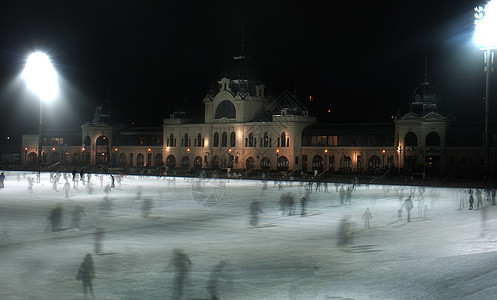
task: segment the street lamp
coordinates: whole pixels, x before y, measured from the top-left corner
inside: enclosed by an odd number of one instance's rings
[[[483,7],[481,6],[475,7],[475,33],[474,38],[476,42],[484,52],[484,61],[485,65],[484,70],[486,77],[485,81],[486,85],[485,94],[485,122],[484,145],[484,171],[487,176],[489,173],[489,130],[488,125],[489,103],[489,94],[490,74],[493,70],[492,66],[494,53],[491,50],[497,48],[497,2],[490,1]]]
[[[42,154],[42,107],[43,101],[50,101],[58,94],[58,88],[56,80],[56,73],[49,58],[45,53],[39,52],[34,52],[28,56],[27,62],[22,74],[22,78],[26,80],[28,87],[37,95],[40,100],[39,138],[38,153],[38,163],[41,168]]]

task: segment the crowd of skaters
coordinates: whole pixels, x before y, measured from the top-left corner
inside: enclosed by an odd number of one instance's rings
[[[330,193],[327,182],[301,182],[300,186],[303,190],[304,195],[300,197],[300,213],[296,212],[295,196],[290,192],[285,191],[284,184],[280,181],[274,183],[282,193],[279,199],[279,213],[283,216],[306,215],[306,208],[312,193]],[[410,223],[412,218],[411,213],[415,206],[413,202],[417,202],[418,212],[418,217],[427,217],[428,205],[424,199],[425,187],[386,187],[385,196],[389,191],[394,191],[401,204],[398,213],[399,218],[402,218],[402,211],[406,212],[405,220]],[[174,249],[169,267],[175,273],[172,290],[174,294],[173,299],[182,299],[183,291],[188,273],[192,267],[192,263],[189,257],[181,249]],[[467,189],[460,192],[460,209],[464,209],[465,197],[467,201],[469,210],[478,210],[484,208],[483,200],[495,206],[495,189]],[[94,293],[92,281],[95,277],[92,254],[88,253],[84,257],[76,276],[77,280],[82,282],[84,294],[94,297]],[[71,178],[73,184],[72,189],[78,189],[78,183],[90,186],[91,174],[84,174],[82,169],[80,172],[73,172],[72,178],[66,173],[56,173],[50,174],[50,180],[57,192],[57,186],[62,177],[65,181],[64,188],[66,199],[71,188],[69,182]],[[212,299],[219,299],[218,283],[221,278],[227,278],[224,269],[226,265],[226,261],[220,261],[213,269],[208,278],[206,289]],[[344,247],[353,244],[354,225],[347,216],[339,221],[338,232],[336,238],[337,247]],[[352,183],[348,184],[335,183],[335,192],[338,197],[340,205],[350,205],[353,193],[359,184],[355,179]],[[48,217],[49,227],[54,232],[64,230],[63,223],[63,209],[61,204],[57,204],[50,212]],[[110,175],[111,184],[104,187],[106,195],[101,203],[100,211],[110,213],[112,206],[109,194],[115,186],[115,181],[121,182],[121,176],[116,176]],[[250,219],[249,226],[255,228],[258,224],[258,214],[263,213],[262,202],[254,199],[249,205]],[[141,209],[143,218],[148,218],[153,207],[151,198],[142,197],[142,188],[137,187],[137,201],[142,203]],[[69,228],[80,229],[81,219],[87,215],[82,205],[75,205],[71,217],[71,224]],[[103,240],[105,229],[98,227],[94,234],[95,240],[94,254],[103,254]],[[368,207],[362,216],[365,229],[371,229],[371,222],[373,218],[372,211]],[[3,172],[0,177],[2,189],[4,187],[5,176]],[[267,181],[263,181],[263,191],[268,189]],[[103,175],[94,175],[101,179],[101,187],[103,187]],[[32,186],[34,179],[28,176],[28,183]],[[66,193],[66,184],[69,188]]]

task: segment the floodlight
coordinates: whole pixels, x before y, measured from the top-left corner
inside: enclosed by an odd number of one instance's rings
[[[497,48],[497,3],[495,0],[494,2],[490,1],[484,7],[480,6],[474,8],[475,12],[475,33],[474,38],[476,43],[483,48]]]
[[[29,56],[24,70],[22,76],[26,81],[29,88],[34,91],[41,100],[46,101],[52,100],[58,94],[58,89],[56,79],[56,73],[49,58],[45,53],[39,52],[34,52]]]

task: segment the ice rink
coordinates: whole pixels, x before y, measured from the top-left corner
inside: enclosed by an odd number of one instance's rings
[[[209,299],[208,284],[212,271],[221,260],[227,262],[215,284],[221,299],[496,299],[497,291],[497,208],[483,197],[483,209],[469,210],[467,189],[425,187],[423,194],[420,188],[408,186],[359,185],[350,195],[350,202],[342,205],[334,183],[317,191],[314,184],[304,217],[300,215],[300,199],[307,190],[297,182],[278,184],[268,180],[266,189],[261,181],[127,176],[115,182],[115,188],[105,191],[111,180],[110,175],[92,175],[90,185],[80,182],[75,190],[71,174],[69,197],[65,198],[63,187],[65,181],[62,177],[56,191],[49,179],[49,173],[42,173],[39,184],[32,172],[6,172],[5,188],[0,189],[0,299],[84,299],[82,284],[75,279],[78,269],[86,253],[93,253],[96,277],[93,281],[96,299],[172,299],[176,272],[172,261],[174,249],[178,248],[190,258],[192,264],[184,283],[184,299]],[[53,232],[47,219],[51,210],[59,203],[63,209],[62,230]],[[295,200],[295,216],[280,212],[279,197],[290,192]],[[262,211],[258,215],[258,225],[251,227],[249,210],[253,200],[259,201]],[[77,204],[85,207],[79,228],[71,228],[72,214]],[[349,220],[348,244],[338,246],[343,220]],[[404,201],[410,194],[412,199],[411,223],[407,222]],[[100,253],[95,253],[97,227],[104,230]],[[363,217],[367,207],[371,213],[371,228],[365,228]],[[27,182],[30,177],[35,180],[31,188]],[[465,209],[459,209],[461,199]]]

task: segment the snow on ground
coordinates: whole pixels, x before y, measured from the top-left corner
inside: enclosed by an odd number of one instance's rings
[[[185,299],[210,299],[206,287],[211,272],[219,261],[227,261],[218,288],[222,299],[495,299],[497,278],[496,264],[497,254],[497,208],[484,200],[485,210],[468,210],[468,196],[463,189],[427,188],[419,202],[419,188],[375,185],[358,187],[352,194],[350,205],[341,205],[334,183],[328,185],[329,192],[312,190],[306,216],[280,214],[278,202],[283,193],[292,192],[296,202],[296,211],[300,212],[299,200],[306,190],[298,183],[284,184],[281,190],[271,180],[265,189],[260,181],[145,177],[127,176],[111,190],[105,203],[105,188],[110,182],[110,175],[92,176],[90,187],[79,182],[77,190],[72,188],[67,199],[60,184],[55,192],[48,173],[41,173],[41,182],[28,189],[28,177],[36,178],[36,174],[25,172],[8,172],[5,188],[0,190],[0,299],[84,299],[81,283],[75,279],[78,268],[85,254],[94,252],[96,228],[105,229],[102,254],[93,254],[96,273],[94,284],[96,299],[172,299],[174,268],[170,265],[173,249],[180,248],[192,260],[192,267],[184,286]],[[343,218],[348,218],[353,225],[353,241],[346,247],[337,247],[338,229]],[[64,210],[63,226],[66,230],[51,232],[47,219],[51,209],[61,203]],[[263,213],[259,213],[259,227],[249,228],[249,207],[253,199],[260,200]],[[403,200],[413,193],[412,223],[407,223],[405,210],[398,216],[402,204],[397,195],[400,188],[403,192]],[[76,205],[83,205],[86,213],[81,222],[81,229],[70,229],[71,213]],[[362,217],[368,207],[372,213],[371,229],[365,229]],[[144,199],[151,199],[152,206],[149,217],[143,217]],[[458,210],[460,196],[464,199],[465,209]]]

